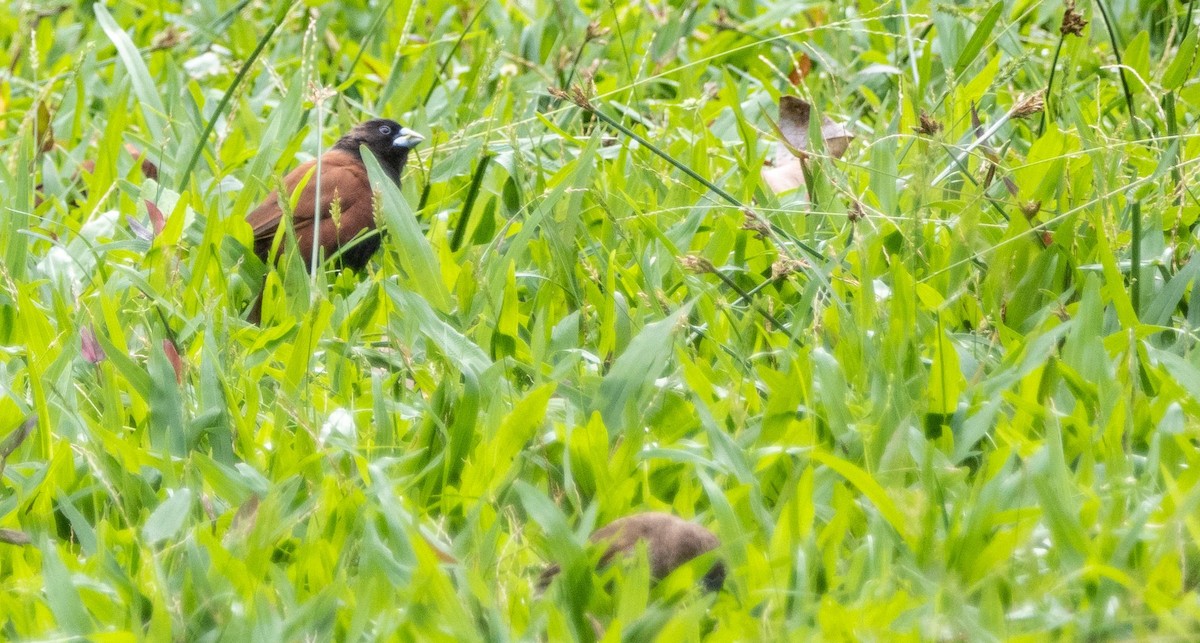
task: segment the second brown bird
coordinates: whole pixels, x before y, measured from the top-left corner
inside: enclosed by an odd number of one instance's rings
[[[589,538],[591,542],[605,544],[605,550],[600,560],[602,567],[619,555],[632,553],[639,542],[645,541],[653,580],[662,580],[676,569],[691,560],[720,546],[719,538],[706,528],[668,513],[658,512],[645,512],[618,519],[595,531]],[[718,591],[723,586],[726,574],[725,564],[717,559],[700,581],[708,591]],[[560,570],[559,565],[553,564],[542,571],[537,584],[539,590],[544,590]]]
[[[292,223],[297,249],[307,268],[311,268],[313,244],[318,243],[326,258],[340,251],[341,264],[357,271],[363,269],[380,244],[379,236],[370,234],[376,227],[372,189],[359,147],[366,146],[374,155],[389,178],[398,185],[410,151],[425,138],[392,120],[374,119],[356,126],[320,158],[320,175],[311,174],[318,161],[309,161],[287,174],[283,181],[286,194],[281,197],[278,191],[272,191],[265,201],[245,218],[254,232],[254,251],[265,262],[269,262],[271,249],[284,213],[282,198],[290,198],[299,185],[304,184],[292,213]],[[251,322],[258,323],[261,315],[261,293],[249,316]],[[318,182],[320,193],[320,216],[317,224],[317,200]],[[277,254],[284,253],[282,245]]]

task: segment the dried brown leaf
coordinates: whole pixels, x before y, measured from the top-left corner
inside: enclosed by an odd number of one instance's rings
[[[799,86],[810,73],[812,69],[813,65],[811,58],[805,52],[800,52],[794,57],[792,68],[788,76],[789,82],[794,86]]]
[[[801,163],[811,149],[809,131],[812,114],[812,105],[796,96],[785,95],[780,98],[778,129],[784,140],[777,145],[773,167],[763,169],[762,174],[765,182],[776,193],[794,189],[804,184],[804,172]],[[820,129],[826,152],[834,158],[843,157],[854,135],[842,125],[823,115]]]
[[[804,184],[803,170],[797,159],[796,161],[790,161],[781,167],[763,167],[762,174],[764,181],[774,193],[779,193],[794,189]]]

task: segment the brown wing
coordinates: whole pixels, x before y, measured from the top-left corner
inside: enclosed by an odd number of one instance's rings
[[[375,227],[371,187],[366,170],[361,161],[349,153],[335,150],[325,154],[321,160],[321,217],[318,238],[326,257],[331,256],[341,246],[359,234]],[[310,262],[314,235],[315,203],[318,181],[314,174],[305,183],[293,212],[293,227],[301,256],[307,267]],[[274,190],[264,202],[246,217],[253,230],[256,254],[265,261],[283,215],[279,194]],[[284,185],[290,195],[316,165],[315,161],[310,161],[290,172],[284,179]],[[336,222],[331,215],[334,200],[339,201],[340,216]]]
[[[633,551],[639,541],[646,541],[652,572],[655,579],[662,579],[675,569],[692,559],[719,546],[719,541],[716,536],[703,527],[670,514],[659,512],[645,512],[617,520],[594,532],[590,539],[594,542],[605,542],[610,543],[601,559],[601,564],[606,564],[616,555]]]

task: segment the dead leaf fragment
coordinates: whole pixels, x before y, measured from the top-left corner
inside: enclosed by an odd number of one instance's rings
[[[803,162],[807,157],[810,147],[809,129],[812,113],[812,105],[796,96],[785,95],[780,98],[778,129],[784,140],[777,144],[773,167],[765,168],[762,172],[764,180],[776,194],[803,186],[804,180]],[[820,129],[826,152],[834,158],[842,158],[854,135],[842,125],[823,115]]]
[[[799,52],[793,59],[793,63],[792,68],[788,75],[789,82],[794,86],[799,86],[810,73],[812,69],[813,65],[811,58],[805,52]]]
[[[780,98],[780,110],[779,121],[780,131],[792,149],[806,154],[810,148],[809,129],[812,111],[812,105],[797,97],[785,95]],[[821,132],[826,151],[835,158],[840,158],[845,152],[854,136],[845,127],[826,116],[821,117]],[[785,155],[795,157],[794,153],[784,145],[777,153],[777,160]]]
[[[803,170],[798,160],[787,162],[784,166],[764,166],[762,173],[764,181],[771,190],[777,194],[794,189],[804,184]]]

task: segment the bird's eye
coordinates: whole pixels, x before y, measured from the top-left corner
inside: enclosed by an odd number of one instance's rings
[[[392,131],[390,126],[384,125],[379,128],[379,132],[383,135],[386,136],[390,135]]]

